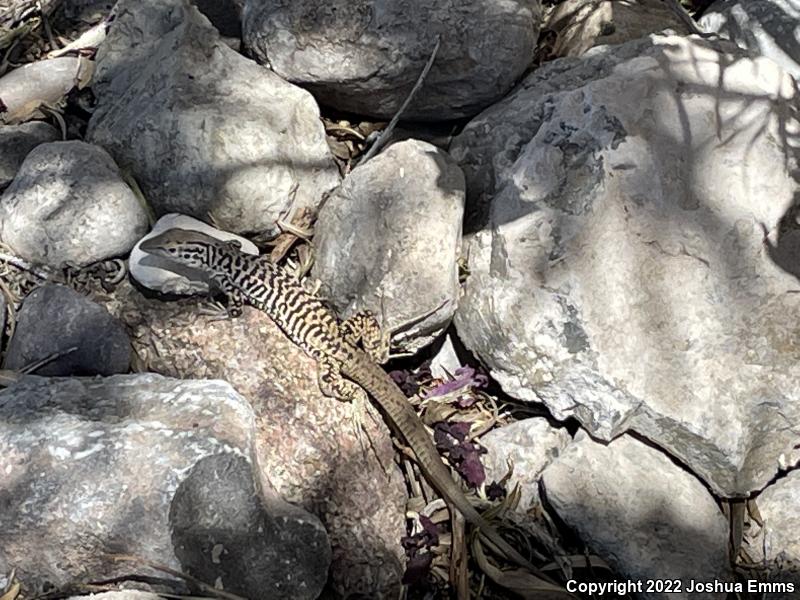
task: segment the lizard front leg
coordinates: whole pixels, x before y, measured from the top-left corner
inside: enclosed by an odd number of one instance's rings
[[[340,323],[340,331],[347,341],[354,345],[361,344],[367,354],[378,364],[384,364],[388,360],[390,353],[390,331],[382,329],[378,321],[370,311],[365,310],[357,313]]]
[[[338,400],[351,403],[352,419],[354,430],[364,451],[366,451],[367,445],[364,440],[365,429],[364,424],[364,416],[367,411],[368,396],[364,389],[354,382],[346,379],[342,376],[339,363],[334,358],[327,356],[317,357],[319,368],[318,382],[321,390],[324,395],[332,397]]]
[[[237,318],[241,316],[243,311],[243,307],[245,303],[245,299],[244,295],[239,288],[234,285],[228,278],[227,278],[216,281],[218,286],[227,297],[227,312],[230,318]]]

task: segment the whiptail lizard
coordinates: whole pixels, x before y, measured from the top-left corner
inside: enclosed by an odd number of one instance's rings
[[[388,350],[388,340],[380,336],[380,328],[364,327],[371,319],[364,313],[342,322],[316,297],[310,294],[291,273],[261,257],[243,253],[237,241],[223,241],[195,231],[171,229],[145,241],[140,245],[142,251],[204,272],[228,297],[228,311],[231,316],[239,316],[245,302],[264,312],[303,350],[318,361],[320,388],[324,394],[344,400],[366,402],[366,391],[373,397],[389,421],[415,453],[420,468],[433,487],[491,542],[509,558],[549,582],[537,569],[508,543],[476,510],[450,475],[423,424],[402,392],[372,357]],[[360,339],[364,351],[357,346]]]

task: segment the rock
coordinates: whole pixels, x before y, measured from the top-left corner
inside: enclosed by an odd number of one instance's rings
[[[254,416],[248,402],[223,381],[181,381],[146,373],[98,379],[27,378],[0,393],[0,472],[5,473],[0,488],[0,573],[15,569],[28,597],[50,586],[61,589],[68,585],[129,574],[132,565],[110,559],[108,552],[130,554],[192,574],[209,584],[241,595],[257,588],[264,591],[252,598],[284,597],[316,598],[326,577],[328,544],[324,529],[314,517],[289,507],[273,512],[277,497],[259,507],[254,497],[258,485],[267,497],[272,491],[253,469]],[[257,546],[258,553],[231,547],[231,538],[250,543],[259,526],[266,533]],[[202,534],[185,526],[189,514],[208,526]],[[135,572],[144,575],[166,576],[137,563]],[[181,545],[191,538],[199,544],[189,550]],[[244,534],[242,523],[249,518],[250,533]],[[235,518],[228,524],[217,517]]]
[[[233,232],[278,232],[275,222],[291,208],[316,207],[325,192],[339,184],[339,174],[326,143],[316,104],[310,94],[290,84],[227,47],[205,17],[184,0],[122,0],[118,5],[118,15],[103,45],[99,48],[94,88],[100,100],[89,125],[88,138],[104,147],[134,176],[158,216],[172,212],[190,215]]]
[[[797,512],[797,507],[800,500],[800,471],[792,471],[785,477],[777,480],[756,497],[756,502],[762,523],[757,535],[752,535],[753,524],[744,531],[752,537],[746,549],[754,564],[760,567],[760,579],[773,585],[772,589],[768,590],[764,597],[769,600],[789,600],[797,597],[797,592],[800,588],[800,545],[796,533],[800,524],[800,517]]]
[[[40,109],[66,103],[69,94],[83,89],[91,83],[94,69],[94,62],[78,56],[60,56],[54,58],[29,62],[0,77],[0,126],[20,124],[35,119],[46,119],[49,113]]]
[[[0,342],[2,341],[4,335],[7,316],[8,309],[8,305],[5,296],[0,292]],[[0,343],[0,349],[3,345]]]
[[[259,254],[258,248],[250,241],[240,236],[219,230],[191,217],[175,214],[168,214],[158,220],[149,233],[137,242],[131,253],[129,261],[129,271],[134,279],[149,289],[166,293],[183,294],[188,295],[209,292],[208,276],[198,270],[190,269],[147,253],[140,250],[140,243],[164,231],[175,228],[199,231],[222,240],[238,240],[244,252],[255,255]]]
[[[138,590],[122,590],[114,591],[104,592],[82,596],[71,596],[66,600],[161,600],[162,597],[154,593]]]
[[[103,301],[131,329],[137,368],[184,378],[225,379],[250,400],[256,415],[256,451],[260,473],[283,499],[317,515],[326,527],[332,544],[331,586],[341,597],[358,593],[370,598],[397,598],[405,559],[399,540],[406,534],[404,517],[407,498],[404,479],[394,463],[394,451],[387,429],[375,409],[365,421],[372,448],[364,453],[352,428],[350,406],[322,395],[317,384],[317,363],[290,341],[264,313],[246,306],[242,318],[221,320],[199,314],[197,301],[189,299],[167,302],[146,298],[125,282]]]
[[[800,402],[797,340],[800,325],[785,316],[800,310],[796,273],[800,251],[793,240],[791,218],[797,185],[792,175],[797,163],[784,134],[799,126],[793,115],[795,87],[792,78],[767,59],[748,59],[728,43],[694,38],[654,36],[592,53],[580,61],[560,58],[539,69],[511,96],[474,120],[460,137],[458,153],[470,182],[478,182],[473,206],[492,200],[488,226],[472,236],[466,293],[454,318],[460,339],[483,360],[507,394],[520,399],[545,403],[559,421],[574,416],[593,436],[607,441],[627,430],[634,430],[680,459],[722,496],[744,496],[764,486],[780,468],[798,461]]]
[[[684,34],[692,33],[687,26],[666,3],[659,0],[637,0],[622,2],[615,0],[567,0],[558,4],[547,17],[543,29],[554,32],[556,41],[549,54],[552,58],[581,55],[593,46],[608,44],[620,44],[668,28]]]
[[[576,530],[581,540],[622,578],[636,581],[661,580],[678,581],[684,586],[684,594],[640,593],[635,596],[641,599],[694,598],[726,598],[725,594],[708,593],[688,594],[685,590],[691,580],[734,582],[728,559],[728,524],[714,499],[700,482],[658,451],[628,436],[623,436],[606,445],[592,441],[586,433],[580,432],[573,443],[543,473],[543,483],[547,501],[563,521]]]
[[[148,219],[146,210],[120,176],[119,169],[107,152],[96,146],[79,141],[43,143],[28,153],[14,180],[0,199],[0,238],[23,258],[56,267],[67,265],[83,266],[127,253],[147,229]]]
[[[175,491],[169,514],[176,557],[188,572],[202,575],[247,598],[316,598],[326,582],[331,559],[331,551],[325,530],[316,517],[275,497],[262,501],[254,484],[252,466],[246,458],[228,453],[204,457],[195,464]]]
[[[420,90],[403,115],[408,120],[448,120],[472,115],[505,95],[530,64],[538,33],[541,16],[540,0],[511,0],[500,3],[477,0],[435,1],[405,0],[386,3],[373,0],[337,0],[323,5],[313,1],[247,0],[243,16],[243,42],[252,55],[285,79],[309,89],[324,103],[339,109],[380,118],[391,118],[406,98],[433,52],[438,35],[442,41],[435,61]]]
[[[6,188],[12,181],[28,153],[37,146],[44,143],[56,141],[60,136],[55,128],[44,122],[34,121],[18,125],[0,127],[0,191]]]
[[[450,320],[459,295],[457,259],[460,251],[464,193],[463,174],[446,153],[424,142],[410,140],[396,144],[352,172],[326,202],[319,214],[315,230],[316,257],[312,274],[323,282],[324,294],[342,316],[366,308],[379,318],[384,313],[390,317],[384,327],[394,328],[403,323],[435,311],[397,336],[397,341],[412,338],[407,347],[412,351],[428,344]]]
[[[800,34],[797,28],[797,23],[800,16],[800,0],[718,0],[705,10],[699,24],[706,31],[716,33],[732,40],[742,47],[772,60],[796,78],[800,78]]]
[[[109,14],[115,4],[115,0],[63,0],[60,7],[65,18],[71,21],[83,21],[88,23],[93,22]]]
[[[244,0],[192,0],[194,4],[202,14],[204,14],[218,31],[223,38],[241,38],[241,12]]]
[[[483,459],[488,481],[501,481],[508,473],[510,460],[513,465],[513,474],[506,484],[507,491],[513,490],[516,484],[520,486],[521,497],[518,508],[519,512],[526,512],[539,502],[538,484],[544,469],[566,449],[572,438],[566,430],[554,428],[546,418],[537,417],[525,419],[493,430],[481,438],[481,442],[486,448],[488,453]]]
[[[459,355],[451,333],[446,333],[441,345],[431,359],[430,366],[430,370],[432,377],[444,380],[448,379],[454,374],[456,370],[462,366],[462,361]]]
[[[57,353],[62,355],[34,371],[38,375],[56,376],[73,375],[109,375],[128,372],[131,358],[131,343],[121,323],[109,314],[107,310],[68,287],[55,284],[48,284],[34,290],[25,298],[17,316],[18,320],[14,335],[8,346],[5,363],[5,369],[17,370]]]

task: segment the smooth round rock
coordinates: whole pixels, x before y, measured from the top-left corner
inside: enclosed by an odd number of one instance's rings
[[[0,199],[0,239],[23,258],[56,267],[68,264],[83,266],[127,253],[147,230],[148,218],[146,209],[122,178],[119,169],[109,154],[101,148],[81,141],[42,143],[27,155],[14,180]]]
[[[278,75],[311,91],[321,103],[343,110],[381,118],[393,116],[410,92],[431,55],[438,37],[441,42],[435,61],[422,86],[403,115],[408,120],[447,120],[473,115],[505,95],[530,64],[541,20],[540,0],[507,0],[501,3],[482,0],[395,0],[388,2],[373,0],[337,0],[321,3],[316,0],[248,0],[243,13],[243,38],[245,45],[256,60],[272,68]]]

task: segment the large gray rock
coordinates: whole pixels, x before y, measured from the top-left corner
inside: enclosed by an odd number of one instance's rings
[[[479,209],[491,200],[487,228],[474,235],[469,248],[470,276],[455,319],[460,338],[485,361],[506,392],[520,399],[545,402],[557,419],[576,418],[595,436],[608,441],[628,429],[638,432],[678,457],[722,495],[742,496],[764,486],[782,466],[796,463],[800,441],[800,381],[795,340],[800,334],[798,321],[785,318],[800,310],[797,276],[800,255],[791,218],[797,187],[793,174],[797,164],[788,135],[800,126],[794,117],[795,87],[792,78],[767,59],[749,59],[727,43],[690,38],[656,36],[592,52],[584,60],[558,59],[535,72],[513,95],[476,118],[460,136],[456,153],[476,187],[473,199]]]
[[[771,583],[773,587],[763,596],[767,600],[792,600],[800,591],[800,540],[797,535],[800,524],[797,508],[800,503],[800,471],[796,470],[771,484],[755,499],[760,517],[760,525],[753,523],[745,530],[750,542],[746,550],[754,562],[763,570],[761,578]]]
[[[61,355],[34,371],[38,375],[56,376],[75,375],[109,375],[128,372],[131,358],[131,345],[124,326],[104,308],[68,287],[54,284],[49,284],[36,289],[26,297],[17,316],[18,320],[14,335],[8,346],[4,367],[14,371],[55,354]]]
[[[59,137],[57,130],[47,123],[39,121],[33,121],[19,125],[0,126],[0,190],[4,189],[10,184],[28,153],[37,146],[43,143],[56,141]]]
[[[255,449],[259,471],[282,498],[319,516],[331,538],[332,556],[329,587],[340,597],[361,595],[378,600],[398,598],[405,561],[401,540],[406,533],[405,509],[408,498],[402,473],[394,463],[394,451],[389,432],[375,408],[363,422],[371,445],[365,452],[353,428],[351,406],[323,395],[319,389],[317,363],[294,344],[264,312],[246,306],[240,319],[223,319],[199,313],[197,299],[183,299],[173,302],[147,298],[127,283],[122,283],[106,301],[110,311],[121,318],[131,332],[137,368],[182,378],[225,379],[252,403],[256,421]]]
[[[645,35],[669,28],[681,33],[693,33],[670,5],[672,0],[665,2],[661,0],[630,0],[623,2],[616,0],[565,0],[556,5],[548,15],[543,28],[553,32],[555,39],[549,57],[579,56],[593,46],[605,44],[618,44],[639,38]]]
[[[99,97],[98,106],[89,124],[88,138],[109,150],[121,166],[131,171],[158,216],[173,211],[216,223],[218,227],[239,233],[258,231],[278,232],[275,223],[290,207],[316,206],[324,193],[339,184],[339,174],[326,143],[318,109],[311,95],[227,47],[205,17],[185,0],[125,0],[118,5],[118,16],[99,51],[95,87]]]
[[[412,338],[407,347],[413,350],[425,345],[450,321],[459,295],[457,260],[461,244],[461,226],[465,193],[463,173],[446,153],[425,142],[409,140],[393,145],[370,161],[356,168],[326,202],[319,214],[315,230],[316,258],[312,274],[323,282],[323,293],[342,315],[348,316],[359,309],[368,308],[380,319],[382,314],[388,315],[384,326],[391,328],[427,314],[425,318],[397,336],[397,341]]]
[[[537,37],[541,15],[540,0],[509,0],[502,2],[479,0],[397,0],[390,2],[371,0],[337,0],[321,4],[316,1],[247,0],[243,16],[243,42],[260,63],[270,66],[281,77],[310,89],[323,103],[345,110],[381,118],[392,117],[413,87],[433,51],[438,35],[442,42],[434,64],[415,98],[404,113],[405,118],[413,120],[447,120],[472,115],[503,96],[530,64]]]
[[[556,461],[544,471],[543,480],[546,499],[561,519],[576,530],[582,541],[624,578],[644,582],[651,580],[678,581],[683,587],[681,593],[649,593],[644,589],[634,597],[644,600],[676,598],[721,599],[727,596],[723,593],[686,593],[691,581],[731,583],[735,580],[728,559],[728,525],[715,500],[698,480],[675,464],[660,452],[628,436],[623,436],[607,445],[595,442],[582,431]]]
[[[249,404],[225,382],[173,380],[148,373],[99,379],[58,379],[26,378],[0,395],[0,574],[15,570],[29,597],[50,586],[60,589],[72,584],[129,574],[132,564],[113,560],[108,553],[130,554],[192,574],[211,585],[252,598],[316,598],[326,580],[330,554],[327,535],[316,517],[282,503],[254,468],[255,417]],[[162,573],[137,563],[137,573],[165,577]]]
[[[0,199],[0,239],[22,257],[36,262],[59,267],[68,263],[81,266],[127,253],[147,229],[148,217],[145,209],[121,177],[118,167],[106,151],[94,145],[79,141],[42,143],[27,155],[14,180]]]
[[[131,589],[127,590],[111,591],[81,596],[71,596],[66,600],[160,600],[162,597],[155,593]]]
[[[705,31],[717,33],[732,40],[744,48],[771,59],[796,78],[800,75],[800,30],[797,25],[800,18],[800,0],[717,0],[705,11],[699,23]]]

